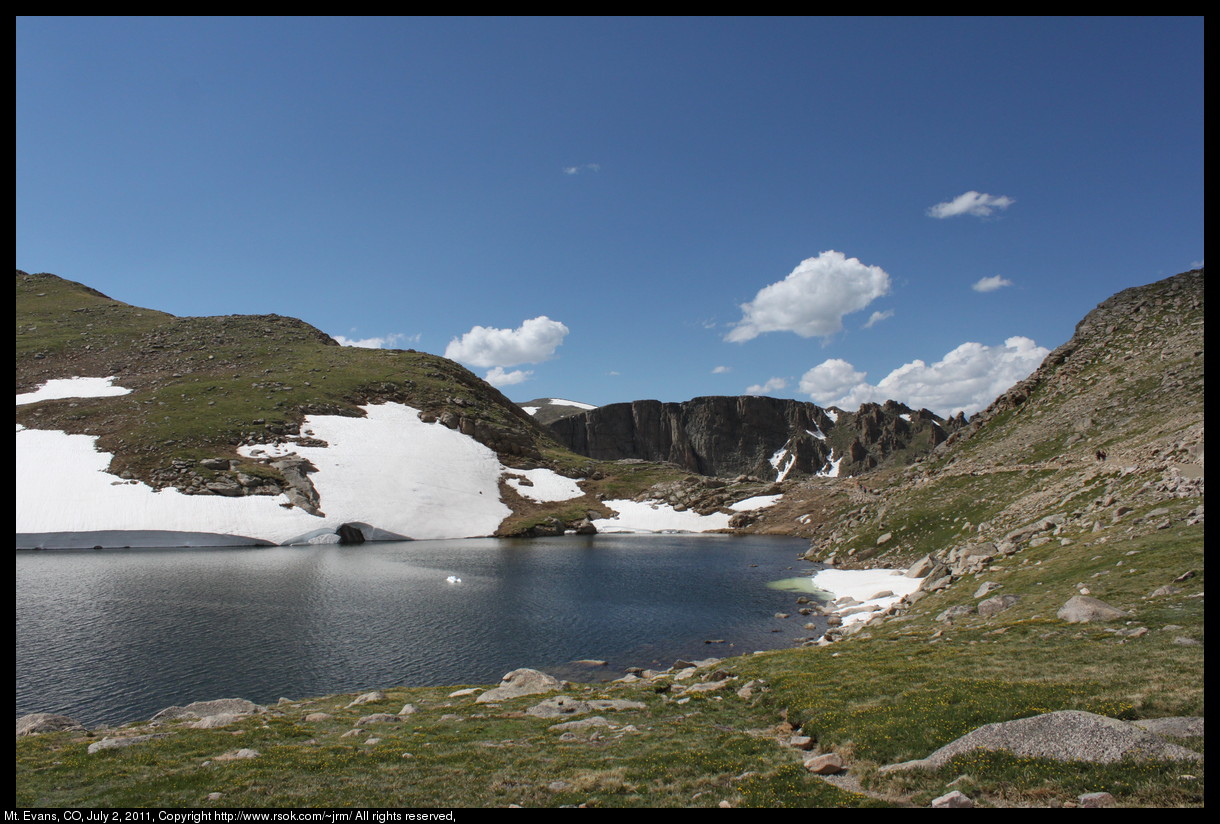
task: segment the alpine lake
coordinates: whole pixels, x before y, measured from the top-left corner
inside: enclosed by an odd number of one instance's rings
[[[165,707],[218,698],[245,698],[258,703],[400,686],[490,685],[515,668],[532,667],[571,681],[588,682],[620,678],[628,667],[665,669],[679,659],[695,660],[791,646],[819,636],[825,619],[799,616],[796,596],[813,592],[810,576],[821,566],[798,559],[808,546],[806,539],[764,536],[603,534],[532,539],[479,539],[259,548],[17,551],[16,564],[16,715],[43,711],[67,715],[88,726],[146,719]]]

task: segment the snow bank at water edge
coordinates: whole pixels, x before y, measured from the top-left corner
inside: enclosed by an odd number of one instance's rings
[[[721,512],[704,516],[690,510],[678,512],[670,504],[654,501],[640,502],[629,500],[609,500],[602,503],[619,514],[610,519],[598,519],[593,521],[594,526],[602,533],[626,532],[630,533],[683,532],[705,532],[727,528],[730,516]]]
[[[119,530],[154,530],[244,536],[281,543],[303,534],[357,522],[417,539],[491,536],[511,511],[499,498],[499,481],[503,473],[530,478],[540,500],[564,500],[582,494],[574,481],[544,470],[511,470],[502,466],[496,453],[473,439],[440,424],[420,422],[417,410],[398,403],[364,406],[366,417],[310,416],[304,425],[329,447],[271,444],[242,447],[239,451],[250,457],[269,457],[294,452],[318,467],[309,477],[319,495],[322,518],[288,506],[286,496],[244,496],[185,495],[171,488],[158,491],[141,482],[124,480],[106,472],[112,455],[96,450],[97,437],[16,427],[16,533],[96,532]],[[110,379],[75,379],[70,386],[43,387],[37,393],[56,392],[55,397],[88,397],[109,387]]]
[[[907,577],[904,570],[877,569],[863,570],[824,569],[816,573],[812,578],[814,586],[835,596],[835,608],[833,612],[841,617],[843,625],[864,622],[918,589],[924,579]]]

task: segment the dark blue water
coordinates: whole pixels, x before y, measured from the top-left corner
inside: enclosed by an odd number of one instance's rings
[[[618,677],[626,666],[668,666],[677,658],[721,657],[788,645],[810,635],[795,618],[775,620],[776,611],[794,612],[795,594],[767,587],[769,582],[808,572],[812,566],[796,559],[808,546],[803,539],[731,536],[596,536],[524,540],[479,539],[292,548],[18,552],[16,560],[16,714],[55,711],[89,725],[145,719],[164,707],[223,697],[242,697],[260,703],[384,687],[491,683],[517,667],[534,667],[575,681]],[[605,669],[572,664],[579,659],[606,659]]]

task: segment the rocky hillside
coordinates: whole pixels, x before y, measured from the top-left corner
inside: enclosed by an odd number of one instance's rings
[[[613,404],[551,422],[550,429],[564,446],[579,454],[600,460],[637,459],[672,463],[688,471],[708,476],[730,477],[744,475],[774,481],[813,476],[854,476],[882,465],[907,463],[934,448],[965,422],[961,418],[945,421],[927,410],[912,410],[900,403],[866,404],[854,413],[836,409],[825,410],[810,402],[754,396],[702,397],[678,404],[650,400]]]
[[[118,397],[47,401],[17,409],[18,425],[98,436],[98,449],[115,454],[110,471],[123,477],[142,480],[159,489],[169,486],[197,494],[217,494],[217,488],[255,494],[276,494],[292,486],[279,470],[238,456],[238,446],[280,439],[301,439],[300,423],[310,414],[360,416],[363,403],[397,401],[421,410],[421,417],[475,438],[514,465],[538,466],[544,450],[555,451],[555,444],[527,413],[472,373],[450,360],[413,350],[376,350],[342,347],[324,333],[302,321],[278,315],[183,317],[121,303],[81,284],[50,274],[16,273],[16,392],[28,392],[50,379],[80,376],[113,376],[132,393]],[[239,483],[238,474],[259,479],[259,484]]]
[[[1047,530],[1059,536],[1111,529],[1165,531],[1201,520],[1204,477],[1204,272],[1196,269],[1143,287],[1128,289],[1103,302],[1080,322],[1072,339],[1051,353],[1035,373],[1006,393],[942,444],[925,460],[907,469],[876,472],[861,486],[808,485],[784,498],[786,507],[761,516],[755,528],[783,531],[803,512],[820,512],[808,534],[815,538],[811,556],[855,565],[885,562],[901,566],[926,553],[939,558],[994,555],[997,547],[1011,548],[1014,535],[1025,540]]]

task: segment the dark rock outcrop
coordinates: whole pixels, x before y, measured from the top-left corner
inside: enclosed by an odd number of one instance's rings
[[[609,405],[552,422],[549,427],[561,444],[578,453],[599,460],[637,459],[668,462],[698,474],[723,477],[746,475],[773,480],[831,473],[837,464],[839,475],[859,474],[894,458],[911,460],[945,440],[957,425],[943,420],[927,410],[914,411],[899,403],[866,404],[855,413],[824,409],[810,402],[755,396],[711,396],[674,404],[645,400]]]

